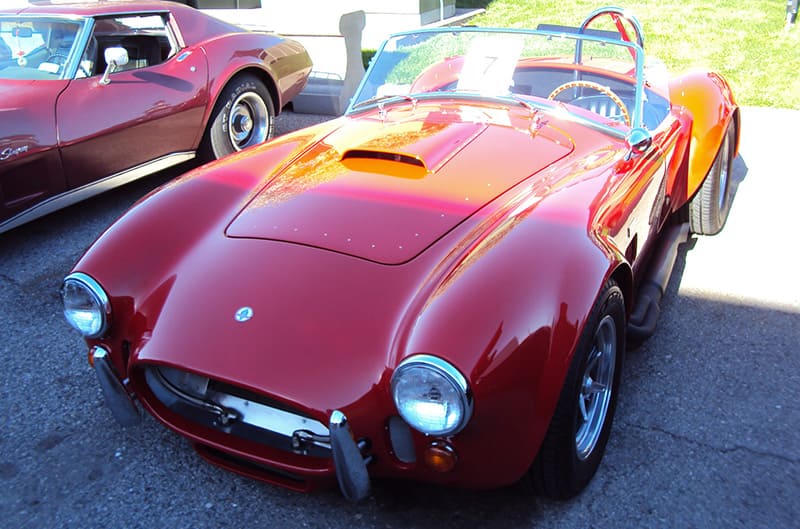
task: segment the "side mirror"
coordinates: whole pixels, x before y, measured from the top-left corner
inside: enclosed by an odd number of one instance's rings
[[[107,65],[102,78],[99,84],[106,85],[110,83],[109,75],[119,67],[128,64],[129,60],[129,57],[126,49],[122,47],[110,47],[105,49],[104,54],[105,61]]]
[[[626,156],[626,160],[630,160],[631,158],[641,156],[647,152],[652,145],[653,140],[650,132],[643,128],[639,127],[632,129],[626,138],[626,144],[628,148],[628,153]]]

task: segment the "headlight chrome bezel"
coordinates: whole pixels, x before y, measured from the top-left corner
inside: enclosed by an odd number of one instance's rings
[[[62,283],[61,291],[62,303],[64,307],[64,314],[66,321],[85,338],[92,339],[101,337],[107,332],[111,317],[111,305],[107,294],[97,281],[85,273],[75,272],[67,276]],[[69,293],[68,289],[74,287],[81,289],[93,305],[92,309],[100,323],[87,328],[82,327],[75,318],[70,316],[70,310],[77,310],[67,306]]]
[[[457,434],[467,425],[472,415],[473,407],[473,395],[465,377],[450,363],[438,357],[425,354],[417,354],[404,359],[396,369],[391,378],[391,393],[396,409],[405,422],[414,429],[426,435],[447,437]],[[412,370],[421,368],[429,371],[451,386],[456,393],[459,410],[459,419],[452,425],[443,425],[439,428],[426,428],[414,417],[404,413],[405,407],[398,400],[398,385],[401,379],[409,375]]]

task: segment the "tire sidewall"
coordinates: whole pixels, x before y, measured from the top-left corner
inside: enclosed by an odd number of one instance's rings
[[[269,120],[266,140],[272,137],[274,122],[274,110],[272,100],[264,84],[252,75],[245,74],[238,76],[231,80],[221,93],[209,122],[206,137],[205,154],[213,159],[237,152],[237,149],[230,139],[229,130],[229,118],[235,102],[241,95],[250,92],[258,95],[266,105]]]
[[[690,227],[692,232],[704,235],[715,235],[722,230],[726,222],[732,204],[733,192],[733,173],[734,131],[732,123],[727,128],[718,152],[706,178],[697,194],[693,199],[690,205]],[[726,170],[725,188],[722,189],[721,173]]]
[[[625,307],[623,293],[614,280],[609,280],[601,290],[588,316],[571,361],[547,432],[528,474],[528,481],[536,492],[558,500],[568,499],[580,493],[588,484],[596,472],[603,457],[610,433],[618,397],[625,354]],[[613,318],[616,328],[616,352],[611,397],[598,440],[586,458],[580,459],[577,452],[576,439],[580,414],[578,403],[581,393],[583,378],[599,325],[608,314]]]
[[[618,286],[614,285],[605,290],[598,309],[594,311],[581,339],[581,346],[576,352],[568,377],[570,398],[573,405],[570,451],[571,489],[576,492],[582,490],[594,476],[604,455],[606,445],[609,438],[618,398],[625,353],[625,311],[622,293]],[[580,413],[577,404],[580,395],[583,377],[593,344],[595,334],[600,323],[607,315],[612,315],[616,328],[616,354],[611,397],[599,438],[591,453],[583,460],[578,458],[575,437],[580,420]]]

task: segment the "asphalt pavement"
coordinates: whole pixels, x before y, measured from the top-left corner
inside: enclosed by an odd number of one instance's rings
[[[93,239],[139,197],[176,174],[168,171],[63,210],[0,236],[0,526],[7,528],[438,528],[478,527],[529,528],[645,527],[650,528],[796,528],[800,522],[800,360],[800,283],[797,278],[797,198],[800,194],[798,130],[800,111],[744,108],[741,152],[735,163],[736,194],[728,224],[720,236],[694,238],[683,246],[665,300],[656,334],[640,348],[628,354],[617,417],[603,464],[585,493],[570,502],[556,502],[534,497],[521,485],[493,491],[462,491],[403,482],[376,482],[369,498],[354,506],[333,490],[304,495],[250,480],[209,465],[198,458],[185,441],[148,417],[138,428],[118,427],[105,405],[81,340],[62,319],[58,288],[62,278]],[[286,113],[277,120],[279,134],[326,118]]]

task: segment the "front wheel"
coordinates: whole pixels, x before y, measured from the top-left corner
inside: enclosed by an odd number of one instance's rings
[[[717,155],[702,186],[689,205],[690,230],[694,233],[704,235],[713,235],[719,233],[725,225],[731,206],[733,189],[732,182],[733,155],[735,148],[735,141],[734,126],[732,122],[726,132]]]
[[[250,74],[243,74],[231,80],[221,93],[213,111],[204,139],[202,153],[207,159],[215,159],[263,142],[272,137],[274,122],[274,109],[272,100],[266,87],[260,80]]]
[[[552,420],[540,450],[529,472],[529,476],[536,492],[555,499],[568,499],[582,491],[594,475],[603,457],[615,410],[624,356],[625,338],[625,313],[623,295],[615,281],[611,280],[605,285],[588,319],[572,361]]]

